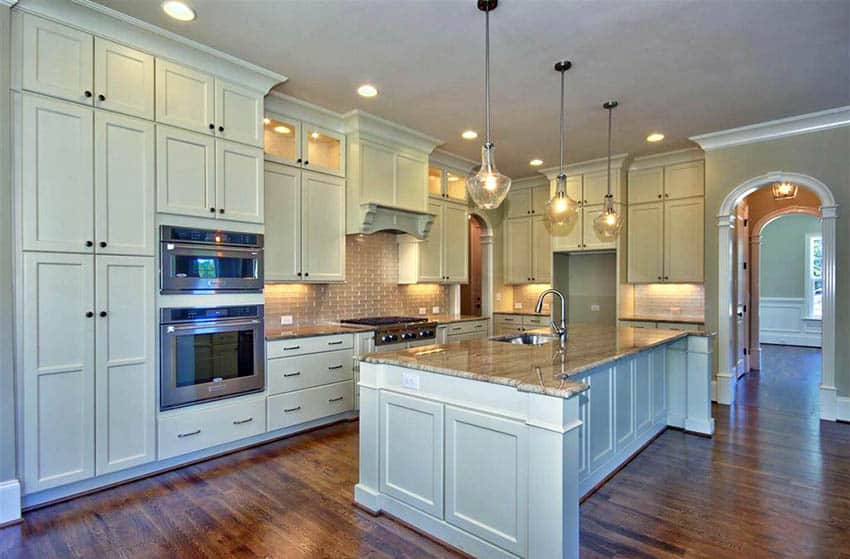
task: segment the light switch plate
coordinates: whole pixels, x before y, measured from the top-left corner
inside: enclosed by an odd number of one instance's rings
[[[420,375],[415,373],[403,372],[402,374],[401,381],[402,387],[418,391],[420,388]]]
[[[591,307],[591,312],[599,312],[600,310],[600,305],[596,304],[592,304]]]
[[[438,306],[433,306],[432,309],[432,313],[437,314],[441,313],[440,312],[440,307]]]
[[[293,324],[293,319],[292,315],[282,315],[280,318],[281,325],[289,325]]]
[[[425,307],[421,307],[418,309],[418,313],[421,315],[423,315],[427,314],[427,308]]]

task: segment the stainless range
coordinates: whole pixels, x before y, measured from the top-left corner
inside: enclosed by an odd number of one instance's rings
[[[341,323],[375,327],[374,342],[376,351],[391,351],[436,343],[437,323],[430,321],[426,318],[397,316],[389,316],[387,317],[371,317],[341,320]]]

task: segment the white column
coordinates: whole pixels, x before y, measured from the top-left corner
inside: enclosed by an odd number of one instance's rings
[[[382,365],[360,362],[360,395],[359,430],[359,481],[355,488],[355,501],[361,506],[374,513],[380,512],[379,483],[379,446],[380,442],[379,433],[379,404],[378,377]]]
[[[757,370],[761,370],[761,360],[762,354],[760,344],[760,260],[761,235],[752,235],[750,238],[750,257],[749,261],[750,281],[750,330],[749,343],[750,365],[751,369]]]
[[[494,245],[492,233],[483,233],[481,236],[481,255],[482,307],[481,312],[482,316],[492,317],[494,292],[493,294],[493,264],[494,260],[493,255]],[[494,334],[490,323],[490,335]]]
[[[822,327],[822,379],[820,387],[820,419],[835,420],[837,416],[837,394],[835,384],[835,319],[836,259],[837,255],[836,236],[836,223],[838,215],[837,206],[821,206],[822,224],[822,251],[823,257],[822,272],[823,276]]]
[[[687,338],[687,385],[685,430],[711,436],[714,432],[714,420],[711,415],[711,399],[712,341],[710,336],[700,336],[692,335]]]
[[[666,363],[665,371],[667,383],[667,402],[668,406],[667,425],[678,428],[685,428],[685,421],[687,413],[687,382],[688,378],[687,347],[688,341],[684,339],[668,346],[666,353]]]
[[[732,274],[733,268],[732,245],[734,222],[734,215],[727,214],[717,216],[718,236],[718,283],[717,287],[718,295],[718,358],[717,387],[717,403],[729,405],[734,402],[736,373],[735,372],[734,353],[731,346],[732,338],[731,334],[734,328],[734,315],[732,307]]]

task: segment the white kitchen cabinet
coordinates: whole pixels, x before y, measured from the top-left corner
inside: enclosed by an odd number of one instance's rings
[[[662,201],[642,204],[630,205],[628,217],[628,282],[633,283],[649,283],[663,281],[664,269],[664,206]]]
[[[98,107],[150,120],[154,120],[154,56],[99,37],[94,38],[94,105]]]
[[[100,256],[95,259],[96,312],[95,369],[95,471],[98,476],[156,460],[156,374],[155,339],[157,332],[155,301],[156,277],[153,258],[114,256]]]
[[[603,204],[607,193],[608,183],[607,185],[608,178],[607,169],[604,171],[583,174],[582,206],[595,206]],[[612,193],[616,194],[619,189],[618,178],[619,174],[612,171],[611,184]]]
[[[461,172],[453,172],[444,168],[431,165],[428,171],[428,192],[431,197],[442,198],[463,202],[467,201],[467,193],[465,181],[465,175]]]
[[[94,225],[93,150],[94,142],[92,109],[70,103],[24,93],[22,101],[22,153],[21,164],[22,238],[24,250],[80,252],[94,252]]]
[[[213,217],[216,213],[215,142],[214,138],[206,135],[157,124],[157,212],[204,217]]]
[[[95,329],[93,255],[32,252],[23,254],[22,342],[23,346],[22,396],[23,410],[23,492],[27,494],[91,477],[95,472],[94,339]]]
[[[24,12],[22,31],[23,48],[22,73],[21,77],[23,89],[90,105],[93,104],[93,35]]]
[[[155,252],[156,232],[154,221],[155,205],[155,132],[153,123],[138,119],[98,110],[94,118],[94,174],[96,251],[101,254],[153,256]]]
[[[615,413],[614,422],[614,430],[616,448],[624,448],[634,440],[635,436],[634,413],[634,402],[635,386],[634,373],[631,361],[627,360],[621,360],[614,365],[614,389],[613,400]]]
[[[353,376],[353,349],[346,349],[298,356],[269,359],[267,370],[269,395],[273,395],[283,393],[350,380]]]
[[[428,400],[381,391],[380,396],[380,491],[437,518],[443,518],[444,476],[444,408],[442,404]]]
[[[657,201],[662,199],[664,194],[664,167],[650,167],[652,168],[630,170],[628,174],[628,201],[630,205]]]
[[[704,231],[704,199],[700,197],[664,201],[664,281],[675,282],[702,282],[704,277],[703,271]]]
[[[265,278],[271,281],[291,281],[325,283],[345,280],[345,181],[339,178],[303,170],[266,161],[265,168],[265,201],[269,214],[275,216],[265,227]]]
[[[488,333],[488,320],[483,320],[465,321],[447,324],[438,328],[445,329],[445,339],[441,343],[474,339],[486,338]]]
[[[617,246],[617,240],[611,241],[600,240],[593,229],[593,221],[603,210],[603,204],[607,191],[607,169],[600,171],[588,172],[569,176],[567,180],[567,193],[579,204],[577,221],[574,227],[568,229],[562,225],[556,225],[552,227],[552,250],[558,252],[571,252],[609,250],[615,250]],[[611,190],[615,200],[622,200],[621,190],[620,171],[612,169],[611,182]],[[615,202],[615,209],[621,213],[627,211],[619,202]],[[553,179],[551,188],[555,188],[556,179]]]
[[[215,77],[164,59],[156,58],[156,118],[157,122],[166,124],[209,135],[213,134],[215,129]]]
[[[617,240],[601,240],[594,230],[594,221],[604,210],[604,206],[587,206],[582,208],[582,248],[585,250],[598,250],[615,249],[617,244]],[[625,217],[626,210],[619,204],[615,204],[615,209],[621,217]]]
[[[360,178],[363,184],[361,197],[366,201],[370,201],[387,205],[396,205],[395,153],[391,148],[364,140],[358,145],[359,151],[355,153],[355,162],[359,163],[355,168],[360,170]]]
[[[268,429],[272,430],[290,427],[351,411],[354,407],[354,388],[352,380],[335,383],[271,396],[267,400]]]
[[[404,152],[396,152],[394,156],[395,180],[395,200],[393,205],[409,210],[424,211],[426,206],[427,190],[428,159],[418,154],[411,154]]]
[[[704,163],[701,159],[677,164],[664,166],[664,187],[666,199],[678,199],[704,195]]]
[[[506,217],[511,218],[526,217],[530,215],[541,216],[546,216],[546,205],[550,198],[550,187],[546,186],[539,186],[528,188],[518,188],[510,192],[505,202],[506,208]]]
[[[215,143],[215,160],[216,170],[215,174],[216,192],[215,204],[220,218],[243,222],[264,223],[263,165],[264,159],[262,149],[217,139]]]
[[[343,177],[346,173],[346,139],[344,134],[299,119],[275,112],[267,112],[264,122],[265,154],[266,160]]]
[[[215,78],[215,116],[216,136],[223,139],[259,147],[263,147],[264,134],[263,130],[264,106],[262,94],[219,78]]]
[[[428,237],[424,241],[419,241],[410,236],[404,236],[399,238],[399,284],[417,283],[442,283],[451,284],[468,282],[469,247],[468,242],[468,211],[466,205],[446,199],[430,197],[426,211],[435,215]]]
[[[444,266],[444,252],[446,248],[446,243],[444,239],[443,210],[444,205],[441,201],[429,200],[428,211],[435,215],[428,237],[419,244],[419,257],[418,262],[419,272],[418,277],[412,277],[410,282],[441,282],[445,279]],[[400,281],[406,280],[407,276],[406,270],[415,269],[417,263],[410,263],[407,258],[401,257],[400,262]],[[400,253],[404,253],[404,249],[400,247]]]
[[[451,283],[467,283],[469,279],[469,242],[468,237],[469,233],[468,212],[465,205],[449,202],[443,202],[443,211],[444,265],[445,281]]]
[[[615,451],[614,440],[614,415],[613,368],[609,368],[599,371],[588,377],[586,381],[590,386],[588,393],[588,420],[585,428],[588,439],[588,457],[589,471],[592,472],[601,467],[613,456]]]
[[[568,174],[566,181],[566,191],[567,195],[577,202],[581,203],[583,199],[583,190],[584,178],[582,174]],[[556,183],[557,178],[550,180],[551,188],[553,193],[555,192],[557,181]]]
[[[538,283],[549,283],[551,280],[552,260],[551,243],[551,238],[547,219],[543,216],[534,216],[532,219],[532,237],[533,241],[532,252],[532,271],[531,269],[532,281]]]
[[[504,248],[505,282],[509,284],[544,283],[551,281],[551,240],[549,223],[545,217],[537,215],[506,220],[504,234],[505,239]]]

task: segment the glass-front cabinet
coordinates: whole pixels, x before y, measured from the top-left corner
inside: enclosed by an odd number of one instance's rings
[[[276,113],[267,113],[264,122],[265,158],[272,161],[343,177],[345,176],[345,136],[340,133]]]
[[[467,196],[465,182],[465,178],[461,173],[454,172],[435,166],[429,166],[428,183],[429,195],[433,197],[453,200],[462,202],[466,202]]]

